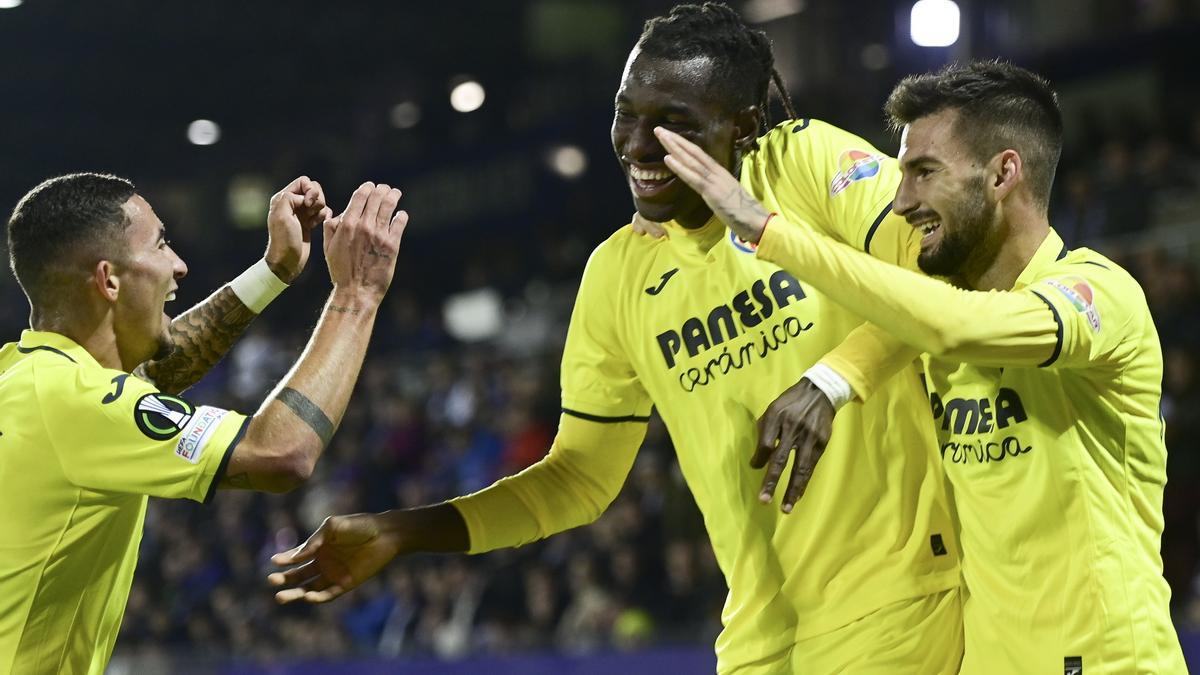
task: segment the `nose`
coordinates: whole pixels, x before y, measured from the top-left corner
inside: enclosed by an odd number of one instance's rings
[[[172,261],[173,277],[178,280],[186,276],[188,272],[188,267],[180,257],[172,250],[171,252],[173,260]]]
[[[642,163],[661,162],[666,153],[657,137],[653,132],[653,125],[647,120],[639,119],[630,129],[619,148],[622,158],[628,161]]]
[[[914,212],[919,206],[919,200],[908,176],[903,176],[897,188],[892,208],[893,212],[901,216],[905,216],[910,213]]]

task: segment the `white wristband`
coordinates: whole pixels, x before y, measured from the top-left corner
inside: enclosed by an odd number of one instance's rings
[[[229,283],[230,288],[240,300],[255,314],[259,313],[288,286],[272,272],[265,260],[261,259]]]
[[[824,393],[834,407],[835,411],[839,410],[855,396],[854,392],[847,380],[829,366],[821,363],[817,363],[808,369],[804,374],[814,385]]]

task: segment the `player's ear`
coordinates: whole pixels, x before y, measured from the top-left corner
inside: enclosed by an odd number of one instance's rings
[[[987,167],[990,180],[990,187],[997,202],[1003,199],[1023,182],[1024,177],[1022,159],[1017,151],[1012,149],[1007,149],[995,155]]]
[[[101,260],[95,264],[92,273],[91,283],[102,296],[110,302],[116,302],[119,294],[120,281],[116,267],[112,261],[106,260]]]
[[[734,139],[735,147],[739,152],[743,152],[752,145],[757,138],[763,121],[763,112],[757,105],[751,105],[737,112],[734,116]]]

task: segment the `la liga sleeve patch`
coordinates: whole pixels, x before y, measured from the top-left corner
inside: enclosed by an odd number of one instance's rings
[[[1058,279],[1045,280],[1046,284],[1052,287],[1065,297],[1078,312],[1085,315],[1093,332],[1099,332],[1101,328],[1101,321],[1099,313],[1094,303],[1094,293],[1090,285],[1083,278],[1071,276]]]

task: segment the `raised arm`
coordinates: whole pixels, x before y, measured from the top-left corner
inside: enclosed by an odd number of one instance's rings
[[[982,292],[966,290],[872,258],[804,228],[776,226],[774,218],[721,167],[695,145],[665,129],[656,130],[670,154],[666,158],[666,164],[699,193],[726,224],[745,240],[759,243],[758,256],[788,269],[834,300],[913,347],[934,356],[992,366],[1041,366],[1053,364],[1063,346],[1064,320],[1052,302],[1037,290],[1022,292]]]
[[[342,418],[359,373],[378,310],[393,275],[399,243],[409,216],[403,211],[394,213],[401,191],[366,182],[356,190],[343,214],[324,223],[324,250],[334,288],[310,340],[296,364],[250,420],[243,440],[233,450],[219,487],[279,492],[289,490],[306,480]]]
[[[267,220],[269,240],[263,258],[239,277],[173,320],[169,332],[171,351],[167,356],[141,364],[133,374],[152,383],[164,392],[177,394],[198,382],[226,353],[270,300],[297,277],[306,265],[310,251],[310,230],[330,215],[321,184],[302,175],[272,197]]]

